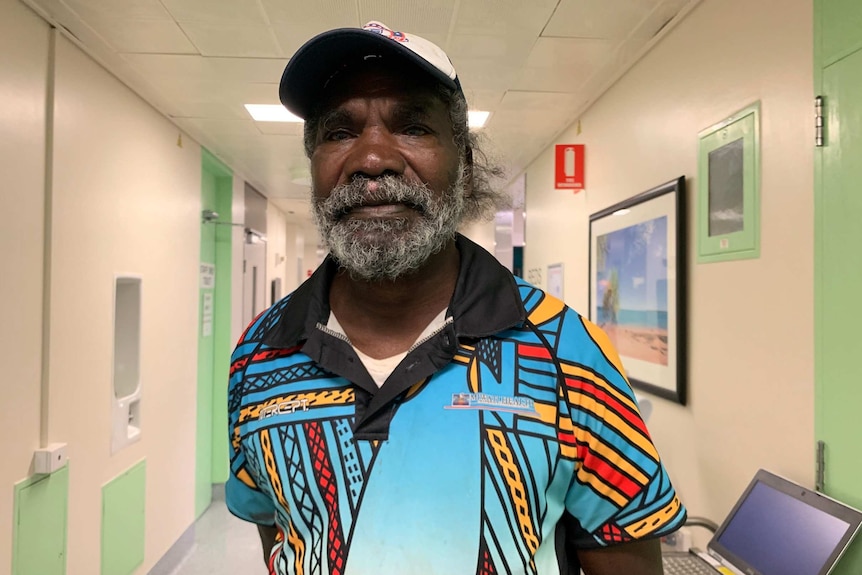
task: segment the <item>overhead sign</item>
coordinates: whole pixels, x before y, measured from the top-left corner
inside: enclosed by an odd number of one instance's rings
[[[555,189],[571,189],[576,192],[584,189],[585,185],[585,175],[584,170],[585,162],[584,158],[585,154],[585,145],[581,144],[557,144],[555,150]]]

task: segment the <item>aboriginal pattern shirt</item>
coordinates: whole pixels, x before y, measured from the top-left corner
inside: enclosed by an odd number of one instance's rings
[[[327,330],[328,290],[336,265],[328,258],[307,282],[254,320],[233,353],[229,389],[230,477],[226,487],[227,506],[235,516],[260,524],[277,525],[279,535],[268,566],[273,575],[364,575],[565,574],[577,572],[576,550],[608,546],[635,539],[659,537],[681,527],[686,515],[646,429],[617,354],[602,331],[557,299],[515,277],[483,249],[460,236],[461,273],[442,328],[414,346],[379,389],[343,336]]]

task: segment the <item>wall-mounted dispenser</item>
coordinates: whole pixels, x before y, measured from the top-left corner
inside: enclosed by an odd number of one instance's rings
[[[140,375],[141,353],[141,318],[142,278],[134,276],[116,276],[114,288],[114,338],[112,392],[111,402],[112,408],[112,430],[111,453],[115,453],[124,447],[140,439],[141,431],[141,387]]]

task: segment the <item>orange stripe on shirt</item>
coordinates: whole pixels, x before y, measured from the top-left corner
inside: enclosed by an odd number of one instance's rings
[[[593,382],[588,382],[577,379],[566,378],[565,382],[568,388],[594,397],[599,401],[605,404],[611,409],[624,419],[633,427],[637,429],[645,436],[649,438],[649,433],[644,423],[639,414],[630,403],[623,403],[615,396],[608,393],[606,388],[598,386]]]
[[[631,443],[639,448],[653,460],[658,461],[659,457],[657,452],[649,437],[633,426],[615,412],[606,408],[591,397],[571,390],[569,396],[571,403],[592,414],[607,425],[615,429]]]

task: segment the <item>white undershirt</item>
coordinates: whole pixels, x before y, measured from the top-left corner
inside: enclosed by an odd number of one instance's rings
[[[369,356],[353,346],[355,352],[378,387],[382,387],[385,381],[407,354],[407,351],[382,359],[376,359]],[[444,325],[446,318],[446,309],[443,309],[428,325],[417,338],[415,343],[427,337]],[[327,323],[327,327],[336,332],[346,336],[344,331],[334,314],[331,312]]]

